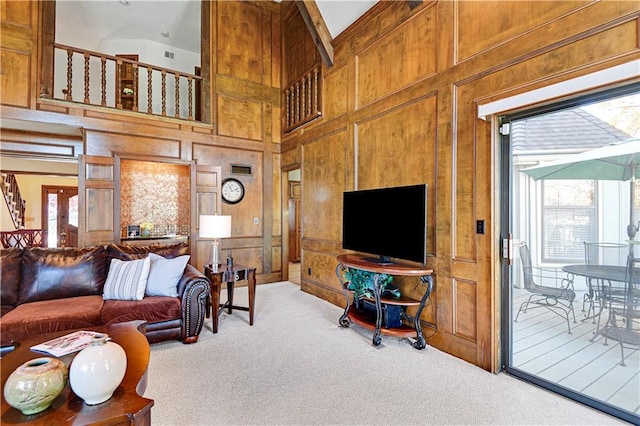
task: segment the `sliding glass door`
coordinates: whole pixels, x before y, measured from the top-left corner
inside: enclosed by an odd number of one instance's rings
[[[575,99],[553,106],[501,118],[502,201],[503,271],[503,365],[507,372],[634,423],[640,423],[640,328],[631,320],[611,319],[614,292],[624,292],[627,255],[640,257],[639,232],[635,231],[640,217],[640,187],[637,180],[623,173],[616,177],[590,162],[589,156],[613,156],[626,150],[640,152],[640,87],[636,85]],[[629,335],[621,339],[618,330],[622,330]]]

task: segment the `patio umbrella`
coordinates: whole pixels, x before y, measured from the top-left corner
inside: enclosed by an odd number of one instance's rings
[[[535,180],[546,179],[578,179],[601,180],[631,181],[630,190],[630,223],[627,229],[628,236],[632,241],[638,229],[633,218],[634,183],[636,176],[640,176],[640,138],[634,138],[623,141],[613,143],[577,154],[570,155],[560,159],[522,170]]]

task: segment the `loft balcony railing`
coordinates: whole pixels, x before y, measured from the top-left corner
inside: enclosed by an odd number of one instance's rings
[[[99,106],[195,121],[200,121],[200,107],[195,101],[201,98],[195,93],[200,90],[202,78],[197,75],[169,69],[120,57],[55,43],[55,61],[53,98]],[[122,82],[125,72],[130,81],[129,85]]]
[[[320,117],[322,113],[320,109],[321,103],[321,84],[320,65],[316,65],[289,86],[284,89],[284,112],[285,122],[284,128],[285,132],[289,132],[300,126]]]

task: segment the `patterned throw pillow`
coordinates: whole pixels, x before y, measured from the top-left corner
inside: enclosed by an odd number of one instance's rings
[[[103,299],[126,300],[139,300],[143,299],[150,269],[150,259],[147,257],[143,259],[124,261],[112,258],[104,288]]]

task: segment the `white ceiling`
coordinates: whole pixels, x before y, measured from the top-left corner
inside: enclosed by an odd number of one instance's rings
[[[97,48],[103,40],[133,39],[147,40],[192,52],[200,52],[200,0],[57,0],[56,42],[91,50]],[[334,38],[372,7],[379,0],[315,0],[331,34]],[[169,37],[164,37],[160,34],[163,29],[169,31]]]
[[[353,0],[349,1],[337,0],[316,0],[316,3],[332,37],[335,38],[373,6],[379,0]]]

